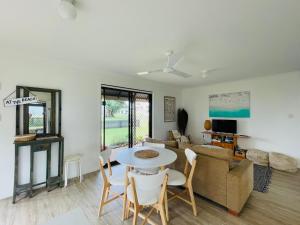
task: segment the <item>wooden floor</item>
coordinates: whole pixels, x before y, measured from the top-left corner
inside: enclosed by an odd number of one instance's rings
[[[194,218],[191,208],[184,203],[176,200],[170,202],[170,220],[169,224],[180,225],[190,224],[217,225],[300,225],[300,170],[296,174],[292,174],[276,171],[274,170],[270,189],[268,193],[253,192],[240,217],[235,217],[228,214],[224,208],[202,198],[197,198],[198,216]],[[121,201],[116,201],[104,208],[104,215],[100,218],[97,217],[97,209],[101,186],[101,180],[98,173],[94,173],[87,176],[82,184],[73,181],[68,188],[57,189],[49,193],[44,191],[31,199],[26,198],[13,205],[11,199],[0,200],[0,225],[39,225],[58,215],[63,214],[75,208],[81,208],[91,223],[92,225],[101,224],[117,225],[121,224],[128,225],[133,221],[130,219],[124,222],[121,221]],[[154,214],[153,218],[159,222],[159,217]],[[114,171],[120,171],[120,167],[114,167]]]

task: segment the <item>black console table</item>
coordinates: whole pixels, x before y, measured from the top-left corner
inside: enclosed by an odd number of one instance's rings
[[[32,197],[33,195],[33,187],[44,184],[46,184],[47,190],[49,191],[57,187],[62,187],[63,183],[63,171],[64,149],[64,139],[61,135],[60,137],[49,137],[37,138],[36,140],[24,142],[15,142],[15,163],[14,182],[13,199],[13,203],[17,202],[16,201],[16,197],[22,193],[27,193],[27,196]],[[41,183],[33,184],[33,167],[34,153],[40,151],[47,151],[47,158],[46,181]],[[30,146],[30,179],[29,183],[24,184],[20,185],[18,184],[19,172],[19,148],[23,146]],[[58,175],[51,178],[51,143],[59,143],[58,171]]]

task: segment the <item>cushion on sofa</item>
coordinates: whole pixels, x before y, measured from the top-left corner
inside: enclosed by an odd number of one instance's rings
[[[268,166],[269,164],[269,153],[261,150],[255,149],[249,149],[246,154],[246,158],[249,160],[253,161],[254,164],[256,164],[264,166]]]
[[[154,143],[162,143],[166,145],[167,146],[177,148],[178,146],[177,141],[173,141],[169,140],[167,141],[163,141],[158,139],[150,138],[145,138],[146,143],[147,142]]]

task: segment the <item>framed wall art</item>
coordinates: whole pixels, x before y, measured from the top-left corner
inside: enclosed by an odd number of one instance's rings
[[[169,96],[165,96],[164,99],[164,121],[167,122],[175,122],[176,118],[176,98],[174,97]]]
[[[243,92],[239,92],[220,94],[210,95],[209,98],[209,117],[213,117],[234,118],[250,118],[250,92],[248,91],[241,91]]]

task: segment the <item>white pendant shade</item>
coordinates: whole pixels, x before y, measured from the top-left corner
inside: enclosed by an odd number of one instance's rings
[[[77,15],[77,12],[75,7],[72,3],[71,1],[65,0],[61,0],[58,7],[58,11],[60,16],[64,19],[75,19]]]

